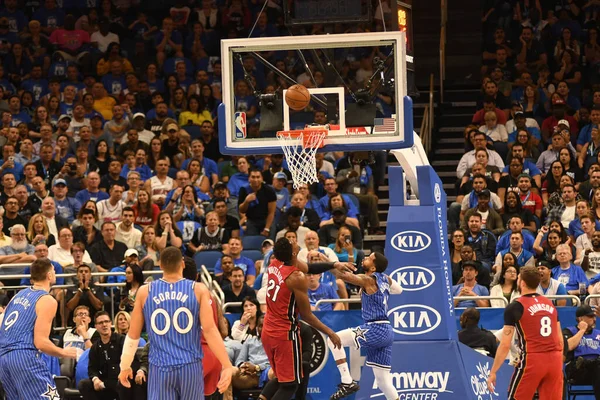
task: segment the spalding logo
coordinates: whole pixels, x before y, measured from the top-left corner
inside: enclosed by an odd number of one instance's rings
[[[436,203],[440,203],[441,199],[441,189],[439,184],[437,182],[434,186],[434,198],[436,202]]]
[[[416,291],[423,290],[431,286],[435,281],[435,274],[429,269],[419,266],[406,266],[397,269],[388,275],[393,279],[401,286],[404,291]]]
[[[388,311],[388,317],[391,317],[394,332],[404,335],[421,335],[432,331],[440,325],[441,321],[441,316],[438,311],[431,307],[417,304],[409,304],[396,307]]]
[[[418,231],[403,231],[393,236],[391,240],[391,244],[395,249],[403,252],[412,253],[423,251],[429,247],[431,243],[431,238],[426,234],[422,232]]]

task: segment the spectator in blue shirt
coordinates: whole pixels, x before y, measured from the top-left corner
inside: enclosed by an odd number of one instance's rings
[[[228,243],[229,247],[229,254],[233,259],[234,267],[240,267],[244,272],[247,285],[252,286],[255,280],[256,274],[256,270],[254,262],[249,258],[241,255],[243,248],[241,239],[237,237],[231,237]],[[217,276],[223,275],[223,271],[221,267],[221,260],[218,260],[214,269],[214,274]]]
[[[23,177],[23,165],[15,160],[15,146],[11,144],[5,144],[2,148],[2,155],[3,157],[0,161],[0,175],[4,175],[6,173],[12,173],[18,183]]]
[[[171,17],[166,17],[163,21],[162,26],[162,30],[155,35],[154,44],[157,51],[157,60],[161,67],[166,59],[172,56],[183,58],[184,56],[182,49],[183,41],[181,34],[178,31],[174,30],[174,23]]]
[[[237,198],[239,195],[239,190],[243,187],[248,187],[249,185],[248,181],[249,175],[248,173],[249,169],[249,164],[248,160],[244,157],[239,157],[237,164],[237,168],[239,172],[233,174],[229,179],[227,186],[231,196]]]
[[[308,296],[312,311],[336,311],[345,309],[343,303],[322,303],[317,308],[316,303],[320,300],[324,300],[339,299],[339,297],[332,285],[322,284],[320,281],[322,274],[308,274]]]
[[[452,286],[452,293],[453,297],[462,296],[460,297],[473,296],[489,296],[489,292],[487,288],[478,284],[476,279],[478,274],[477,266],[475,262],[471,261],[465,261],[462,265],[462,276],[464,279],[464,283]],[[454,307],[490,307],[489,300],[460,300],[462,301],[454,300]]]
[[[45,96],[48,92],[48,88],[49,84],[47,80],[42,78],[42,65],[34,65],[31,70],[30,77],[29,79],[25,80],[21,83],[21,88],[32,93],[34,100],[35,104],[38,104],[43,96]]]
[[[14,95],[9,98],[8,102],[9,106],[9,111],[11,112],[12,116],[11,126],[15,127],[22,122],[29,124],[31,122],[31,118],[27,112],[21,110],[21,102],[19,96]]]
[[[588,285],[588,280],[582,268],[571,263],[572,257],[571,249],[568,245],[562,244],[557,247],[556,254],[556,258],[560,264],[552,270],[552,277],[564,285],[569,294],[580,296],[580,284],[583,284],[586,289]]]
[[[282,172],[276,172],[273,177],[271,186],[274,190],[277,198],[276,204],[276,208],[279,212],[283,212],[285,207],[289,204],[290,196],[287,186],[287,182],[288,180],[286,174]]]
[[[42,27],[42,31],[48,36],[56,29],[63,26],[65,14],[63,10],[57,7],[56,0],[44,0],[44,7],[41,8],[34,13],[32,19],[39,21]]]

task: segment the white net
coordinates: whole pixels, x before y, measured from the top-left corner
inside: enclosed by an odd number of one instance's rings
[[[315,155],[319,147],[321,147],[324,139],[327,134],[325,130],[304,130],[300,131],[281,131],[277,133],[277,137],[284,152],[288,167],[292,175],[294,189],[300,185],[305,184],[309,185],[318,182],[318,173],[316,167]]]

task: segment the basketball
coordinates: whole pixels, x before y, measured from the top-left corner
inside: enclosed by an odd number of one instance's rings
[[[299,84],[295,84],[288,89],[285,95],[285,100],[288,105],[292,110],[299,111],[305,109],[309,105],[310,101],[310,94],[307,88]]]

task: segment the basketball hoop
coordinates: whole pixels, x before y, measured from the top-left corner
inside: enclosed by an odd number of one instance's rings
[[[324,139],[327,135],[327,130],[323,129],[303,129],[305,130],[279,131],[277,134],[277,138],[284,152],[289,169],[292,175],[294,189],[303,184],[311,185],[310,184],[318,182],[318,174],[315,157],[317,150],[322,147]]]

